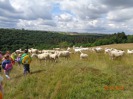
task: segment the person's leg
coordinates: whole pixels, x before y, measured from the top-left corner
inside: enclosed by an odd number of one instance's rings
[[[4,70],[5,74],[5,76],[9,79],[10,79],[9,74],[10,71],[6,70]]]
[[[30,71],[29,64],[24,64],[24,74],[30,73]]]
[[[18,62],[18,66],[20,66],[20,64],[22,63]]]
[[[30,72],[30,67],[28,63],[27,65],[27,70],[29,74]]]
[[[28,74],[25,72],[27,72],[26,69],[26,64],[23,65],[24,69],[24,75]]]

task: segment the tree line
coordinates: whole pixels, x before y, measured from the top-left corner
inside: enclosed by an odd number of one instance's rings
[[[44,31],[27,30],[21,29],[23,30],[15,29],[0,29],[0,50],[6,51],[7,50],[15,51],[17,49],[22,48],[20,49],[24,49],[27,47],[32,48],[30,47],[41,49],[49,49],[57,47],[72,47],[73,45],[78,46],[82,46],[86,47],[91,46],[95,46],[108,44],[121,43],[132,43],[133,41],[133,36],[131,35],[125,35],[125,33],[123,32],[111,34],[80,34],[82,33],[75,35],[69,35],[65,33],[58,32]]]

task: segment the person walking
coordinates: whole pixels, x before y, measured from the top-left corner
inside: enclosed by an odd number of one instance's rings
[[[17,64],[18,62],[18,66],[22,65],[21,64],[20,59],[21,61],[21,54],[18,54],[17,58],[16,59]]]
[[[24,50],[24,54],[22,54],[21,59],[21,63],[23,64],[24,70],[24,75],[27,75],[25,74],[30,73],[30,64],[32,60],[30,55],[28,54],[28,50],[26,50],[28,49]]]
[[[4,55],[4,58],[2,62],[2,67],[4,70],[5,76],[8,77],[6,78],[10,80],[10,76],[9,75],[13,67],[12,62],[11,64],[10,56],[8,55]]]

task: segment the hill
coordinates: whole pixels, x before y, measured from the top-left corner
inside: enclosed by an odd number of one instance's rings
[[[108,35],[86,35],[82,34],[76,35],[70,35],[59,32],[60,33],[56,32],[42,31],[23,30],[9,29],[0,29],[0,49],[3,50],[8,50],[15,51],[17,49],[21,48],[23,49],[28,46],[28,47],[32,47],[42,49],[47,49],[55,47],[64,47],[76,45],[80,45],[89,44],[94,42],[98,39],[108,37]]]
[[[7,99],[132,99],[133,95],[133,83],[132,85],[133,79],[132,80],[133,74],[133,65],[132,61],[133,57],[132,55],[127,55],[127,54],[123,57],[116,60],[111,60],[108,55],[106,55],[103,53],[98,53],[86,52],[89,56],[90,57],[86,60],[80,60],[79,58],[79,54],[72,54],[70,59],[67,60],[63,58],[60,58],[57,63],[49,62],[45,63],[43,60],[41,63],[36,59],[33,59],[31,66],[31,70],[32,74],[25,76],[23,76],[23,67],[18,67],[17,64],[14,67],[10,74],[12,78],[11,80],[7,80],[3,74],[2,72],[2,76],[4,77],[3,85],[5,94],[4,98]],[[131,43],[129,44],[117,44],[102,46],[101,47],[110,47],[122,49],[126,51],[127,48],[131,49],[133,44]]]

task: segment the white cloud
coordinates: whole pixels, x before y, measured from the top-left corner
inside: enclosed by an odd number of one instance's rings
[[[0,0],[0,27],[9,28],[18,28],[35,29],[42,30],[63,31],[68,31],[83,32],[87,32],[108,33],[112,33],[124,31],[128,34],[133,32],[133,14],[130,12],[133,12],[133,0],[127,0],[129,1],[121,0],[83,0],[85,1],[79,0],[38,0],[9,0]]]

